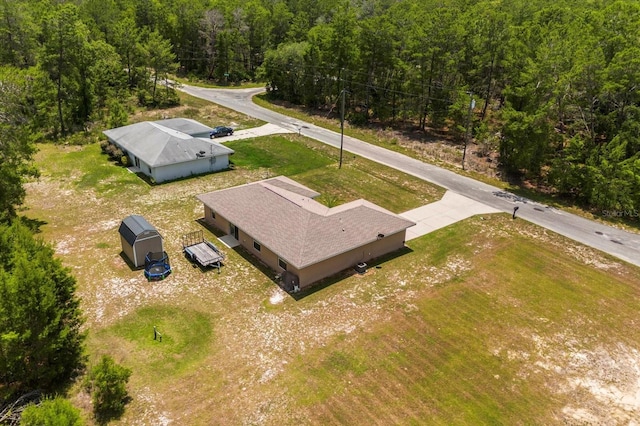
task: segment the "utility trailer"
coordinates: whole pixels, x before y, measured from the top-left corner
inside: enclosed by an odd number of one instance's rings
[[[183,236],[183,252],[188,259],[199,264],[204,267],[215,266],[219,272],[224,258],[224,254],[212,243],[206,240],[204,237],[203,231],[194,231]]]

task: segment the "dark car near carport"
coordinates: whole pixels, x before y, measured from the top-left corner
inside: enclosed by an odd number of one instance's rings
[[[214,138],[232,135],[234,131],[232,128],[224,126],[216,126],[210,133],[210,138]]]

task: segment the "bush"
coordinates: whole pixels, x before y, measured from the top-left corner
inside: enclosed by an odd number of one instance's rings
[[[121,165],[125,167],[128,166],[129,162],[127,155],[123,155],[120,157],[120,161]]]
[[[20,421],[20,426],[56,426],[60,425],[71,426],[81,426],[85,424],[80,415],[79,410],[74,407],[68,400],[60,397],[55,397],[57,398],[44,400],[40,405],[29,405],[22,413]]]
[[[80,131],[67,136],[64,140],[65,145],[82,146],[87,144],[93,142],[90,137],[90,135],[88,132]]]
[[[120,127],[126,125],[128,119],[128,115],[126,110],[124,106],[120,102],[116,100],[111,100],[108,105],[109,112],[108,123],[109,127],[114,128]]]
[[[346,118],[345,121],[349,123],[349,125],[355,126],[358,127],[362,127],[368,124],[368,118],[366,110],[361,112],[356,112],[348,113]]]
[[[117,150],[117,147],[114,145],[110,143],[109,143],[105,149],[105,153],[111,158],[113,158],[116,150]]]
[[[138,104],[141,106],[147,106],[151,104],[152,102],[152,97],[149,91],[145,89],[141,88],[139,88],[137,92]]]
[[[123,151],[116,146],[112,144],[109,144],[109,146],[107,146],[105,150],[108,155],[110,159],[120,161],[122,156],[124,155]]]
[[[111,144],[110,143],[108,140],[103,140],[102,142],[101,140],[100,146],[102,153],[108,153],[108,149]]]
[[[125,406],[128,401],[128,394],[126,388],[129,378],[131,374],[131,370],[119,365],[109,356],[104,355],[97,365],[93,367],[86,378],[85,384],[88,390],[92,395],[93,410],[96,417],[99,421],[120,417],[124,411]]]

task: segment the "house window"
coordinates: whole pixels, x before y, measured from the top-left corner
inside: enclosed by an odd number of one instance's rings
[[[253,242],[253,246],[256,251],[260,252],[261,250],[261,244],[258,242],[254,240]]]
[[[279,258],[278,259],[278,263],[279,267],[283,269],[283,270],[287,270],[287,263],[283,260]]]
[[[214,210],[211,210],[211,218],[214,219],[216,218],[216,215]]]

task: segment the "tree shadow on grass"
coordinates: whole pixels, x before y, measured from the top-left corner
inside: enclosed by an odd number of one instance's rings
[[[95,419],[97,424],[101,426],[105,426],[111,422],[117,420],[121,418],[125,411],[126,406],[132,401],[132,398],[128,395],[122,400],[122,407],[115,409],[94,410]]]
[[[119,255],[121,258],[127,265],[130,269],[132,271],[136,271],[144,269],[144,267],[143,266],[139,267],[136,267],[124,252],[125,251],[121,251],[119,254]]]
[[[29,218],[25,216],[21,216],[20,221],[30,229],[34,234],[42,232],[41,231],[41,227],[48,224],[48,222],[39,219],[35,219]]]

